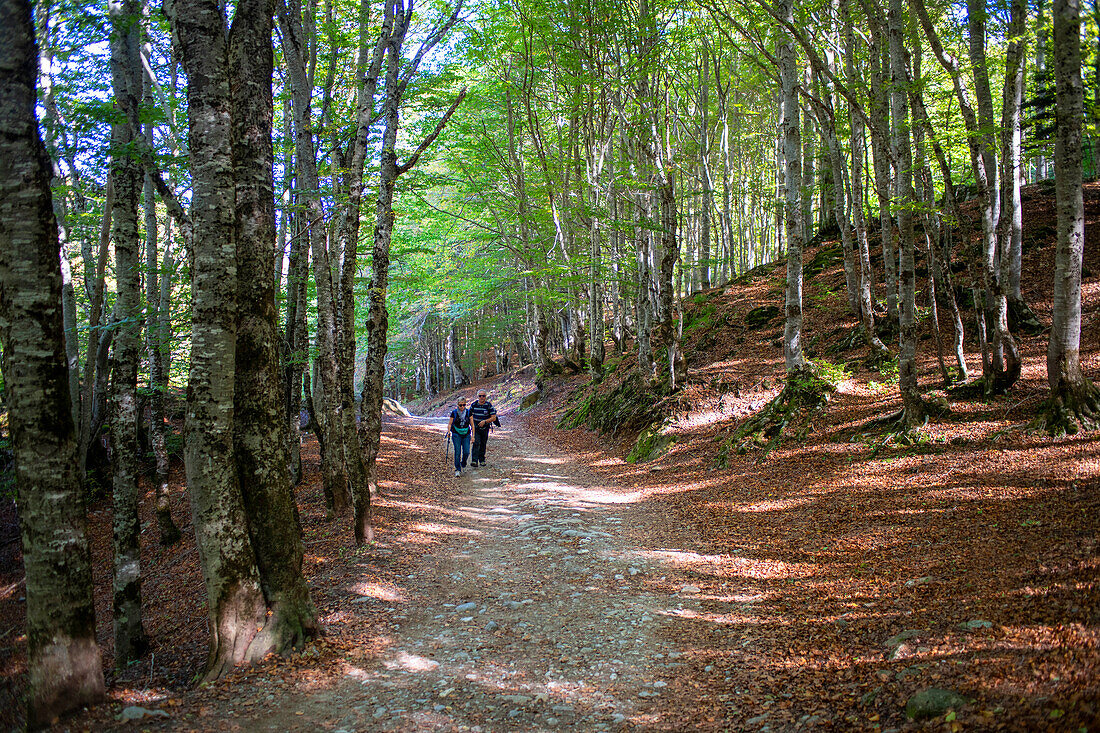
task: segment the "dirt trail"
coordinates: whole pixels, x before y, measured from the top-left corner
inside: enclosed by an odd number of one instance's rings
[[[385,603],[395,625],[385,651],[348,655],[341,677],[318,680],[315,686],[265,696],[262,689],[238,688],[236,710],[220,709],[214,717],[229,715],[242,730],[332,730],[339,731],[620,729],[627,725],[659,726],[659,712],[687,660],[662,637],[661,625],[698,605],[692,586],[673,596],[646,591],[647,582],[662,575],[662,566],[625,542],[622,531],[632,494],[603,482],[564,453],[534,438],[517,422],[492,434],[487,465],[452,479],[438,441],[446,423],[437,417],[400,419],[408,460],[438,462],[438,469],[458,485],[457,500],[439,510],[433,531],[446,538],[406,575],[398,593],[361,585],[349,605]],[[194,718],[168,724],[183,730],[194,726]],[[397,544],[378,548],[380,553],[403,552]]]

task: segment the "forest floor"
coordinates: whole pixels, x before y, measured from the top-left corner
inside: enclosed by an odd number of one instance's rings
[[[297,494],[307,551],[306,570],[327,636],[291,658],[275,659],[204,687],[192,685],[206,651],[206,613],[180,466],[175,467],[172,508],[186,539],[174,548],[158,548],[152,521],[144,532],[145,608],[153,655],[109,677],[110,701],[59,724],[57,730],[847,730],[1100,730],[1100,435],[1089,433],[1054,439],[1029,428],[1045,396],[1045,334],[1020,338],[1023,375],[1007,397],[965,397],[942,391],[925,309],[920,376],[923,389],[946,397],[952,412],[903,438],[868,428],[869,422],[898,408],[895,374],[862,365],[866,348],[832,349],[855,325],[845,311],[842,272],[834,260],[806,281],[809,350],[851,370],[809,435],[769,452],[731,453],[723,466],[718,447],[744,417],[760,409],[782,387],[781,317],[754,329],[743,321],[752,308],[781,302],[783,267],[763,268],[739,284],[716,288],[685,302],[690,384],[658,406],[671,447],[650,461],[627,463],[637,430],[602,436],[583,428],[558,429],[559,418],[593,391],[584,374],[551,382],[537,407],[520,414],[518,400],[531,389],[530,369],[479,382],[502,411],[504,427],[490,439],[489,466],[455,479],[443,453],[441,419],[454,395],[411,406],[426,417],[385,419],[374,546],[356,550],[347,521],[324,522],[315,442],[305,445],[306,479]],[[0,510],[0,729],[18,728],[25,671],[19,544],[10,504]],[[1053,256],[1050,197],[1033,187],[1025,197],[1025,297],[1047,325]],[[1100,184],[1088,187],[1082,354],[1084,373],[1100,383]],[[96,505],[90,513],[96,576],[99,638],[110,666],[110,509]],[[954,691],[965,699],[951,712],[916,722],[905,717],[906,701],[929,687]],[[633,368],[631,355],[620,357],[596,393],[608,394]],[[127,724],[116,716],[137,705],[152,716]],[[972,369],[981,369],[976,345],[966,342]]]

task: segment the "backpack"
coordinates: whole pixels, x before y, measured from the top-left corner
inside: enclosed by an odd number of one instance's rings
[[[460,414],[457,409],[452,410],[451,415],[453,422],[452,427],[452,431],[457,434],[463,436],[468,434],[470,430],[470,412],[468,408]],[[466,427],[459,427],[464,423]]]

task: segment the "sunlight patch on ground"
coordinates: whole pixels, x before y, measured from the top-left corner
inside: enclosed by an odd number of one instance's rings
[[[413,525],[410,529],[413,532],[447,535],[468,535],[481,536],[483,532],[465,527],[459,527],[428,522]]]
[[[577,503],[578,508],[596,505],[609,505],[633,503],[641,500],[645,495],[641,492],[633,492],[625,493],[599,488],[587,488],[551,481],[522,480],[516,483],[516,487],[529,492],[542,491]],[[534,479],[544,477],[538,474],[527,474],[523,479]],[[546,478],[565,478],[563,477],[550,477]]]
[[[362,597],[367,597],[385,601],[398,602],[405,602],[407,599],[404,595],[390,588],[388,588],[372,583],[359,583],[352,586],[350,590]]]
[[[700,621],[720,625],[731,625],[754,626],[763,625],[770,622],[759,616],[750,616],[742,614],[724,614],[684,609],[672,609],[658,612],[660,615],[683,620]]]
[[[637,553],[637,557],[681,567],[696,568],[703,566],[710,570],[747,578],[765,579],[808,578],[816,575],[816,568],[808,564],[745,558],[728,555],[701,555],[692,552],[676,550],[658,550]]]
[[[816,497],[804,496],[802,497],[794,497],[784,500],[776,500],[759,502],[743,505],[732,511],[748,513],[767,512],[789,510],[812,504],[816,501]]]
[[[386,660],[383,663],[386,668],[392,670],[403,670],[411,672],[422,672],[433,671],[439,667],[439,663],[432,659],[403,651],[399,651],[395,658]]]
[[[529,455],[523,457],[523,462],[534,463],[549,465],[562,465],[572,462],[568,457],[555,458],[547,456],[541,456]],[[514,459],[508,459],[514,461]]]

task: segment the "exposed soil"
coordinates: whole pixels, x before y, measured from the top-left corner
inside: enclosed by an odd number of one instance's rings
[[[505,424],[489,443],[490,466],[453,479],[440,442],[447,395],[413,407],[436,418],[386,418],[380,467],[383,495],[376,508],[378,543],[356,551],[347,521],[323,522],[315,444],[309,444],[306,480],[298,494],[307,545],[307,572],[328,636],[290,659],[278,659],[197,690],[189,682],[204,660],[206,616],[181,476],[173,486],[175,516],[188,536],[180,547],[160,551],[151,521],[144,535],[145,603],[154,656],[110,678],[112,701],[60,724],[58,730],[576,730],[1095,730],[1100,714],[1100,442],[1096,433],[1054,439],[1027,429],[1045,397],[1045,335],[1019,338],[1024,374],[1007,397],[964,399],[945,394],[953,410],[901,441],[867,429],[868,421],[898,409],[892,376],[860,366],[867,349],[828,350],[856,324],[844,311],[843,274],[835,262],[807,282],[806,332],[817,355],[854,368],[804,442],[786,442],[771,453],[732,454],[719,468],[719,443],[782,387],[781,319],[753,329],[742,322],[751,308],[778,302],[781,268],[685,302],[687,317],[708,319],[688,342],[690,384],[660,408],[675,443],[666,454],[644,463],[625,462],[637,433],[555,429],[559,415],[582,398],[586,375],[553,382],[540,405],[523,416],[513,409],[531,381],[530,370],[487,382]],[[0,726],[17,728],[25,664],[18,544],[0,532]],[[1031,188],[1026,204],[1024,297],[1048,325],[1052,264],[1050,199]],[[1082,366],[1094,382],[1100,374],[1100,184],[1088,188]],[[100,639],[110,664],[109,509],[97,506],[90,516],[95,555]],[[967,700],[952,712],[914,723],[904,713],[911,695],[930,687],[952,689]],[[930,392],[941,387],[926,315],[921,346],[921,383]],[[131,704],[171,716],[121,724],[114,717]],[[622,356],[600,389],[611,390],[634,362]],[[981,372],[976,343],[967,341],[971,370]]]

